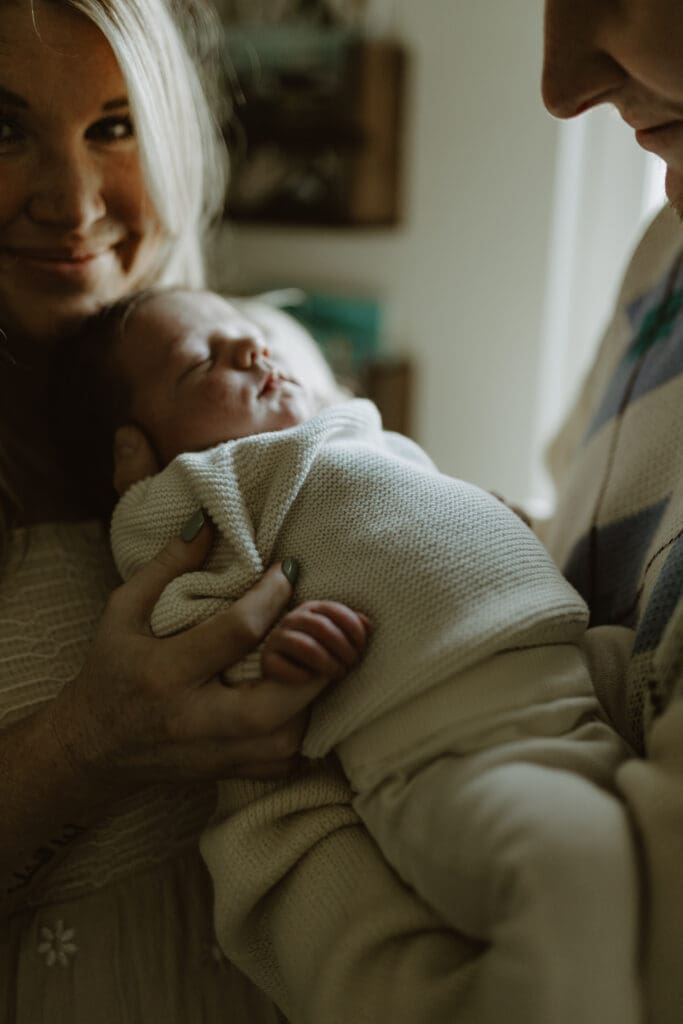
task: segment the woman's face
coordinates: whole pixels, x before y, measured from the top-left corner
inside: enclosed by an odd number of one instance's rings
[[[4,0],[0,5],[0,328],[43,341],[58,335],[80,319],[138,287],[158,255],[160,234],[143,179],[137,144],[132,127],[125,83],[111,48],[99,30],[83,16],[59,3],[37,0],[32,13],[28,0]]]

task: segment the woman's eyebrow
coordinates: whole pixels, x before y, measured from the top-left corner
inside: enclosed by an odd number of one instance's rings
[[[25,110],[29,108],[29,104],[24,98],[10,90],[0,85],[0,102]]]
[[[30,104],[20,95],[5,87],[0,84],[0,102],[7,106],[12,106],[24,110],[30,109]],[[112,111],[130,107],[128,97],[123,96],[105,102],[102,106],[102,111]]]
[[[108,101],[102,105],[102,109],[106,111],[116,110],[129,107],[129,99],[125,96]]]

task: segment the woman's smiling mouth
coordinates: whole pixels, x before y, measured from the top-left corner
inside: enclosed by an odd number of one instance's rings
[[[90,248],[5,247],[4,251],[13,261],[25,265],[35,271],[70,280],[88,279],[96,264],[102,259],[112,254],[113,246],[98,247]]]

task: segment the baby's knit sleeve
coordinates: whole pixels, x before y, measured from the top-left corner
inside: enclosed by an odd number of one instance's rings
[[[388,867],[351,807],[348,783],[331,762],[323,762],[309,772],[284,784],[232,781],[222,784],[217,814],[201,840],[201,850],[214,882],[216,935],[226,955],[277,1003],[288,1019],[299,1024],[373,1024],[386,1020],[396,1024],[452,1024],[466,996],[475,950],[469,942],[446,928]]]

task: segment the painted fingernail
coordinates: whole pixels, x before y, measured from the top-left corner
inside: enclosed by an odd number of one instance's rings
[[[198,535],[206,520],[205,514],[203,509],[199,508],[184,524],[180,534],[181,539],[187,543],[191,542]]]
[[[296,583],[299,572],[299,564],[294,558],[287,558],[283,560],[281,567],[283,573],[293,587]]]

